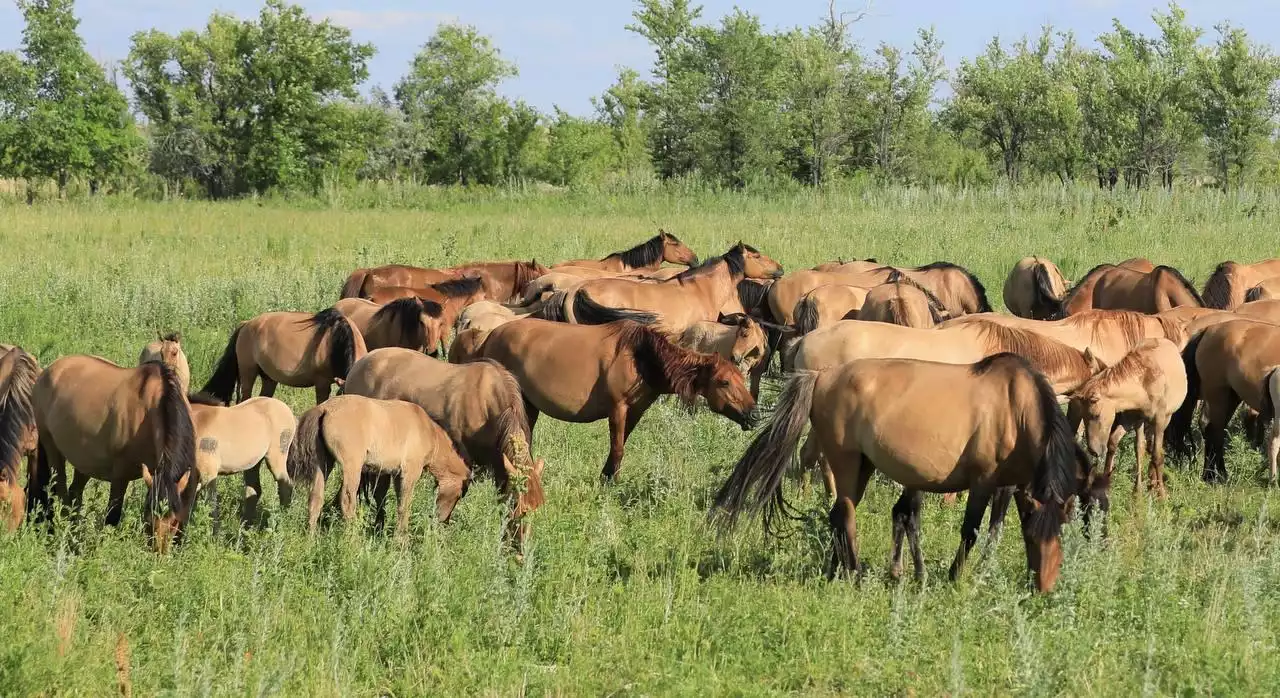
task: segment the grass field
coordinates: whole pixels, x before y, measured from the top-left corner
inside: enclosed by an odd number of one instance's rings
[[[522,566],[500,551],[501,506],[487,481],[474,486],[447,528],[431,521],[429,482],[420,491],[408,543],[340,526],[309,540],[300,507],[280,513],[268,483],[266,528],[240,532],[233,519],[239,484],[223,483],[223,529],[217,537],[203,507],[183,548],[166,558],[146,552],[139,524],[141,485],[133,486],[125,527],[100,529],[107,487],[90,486],[88,523],[47,534],[27,529],[0,541],[0,695],[109,695],[126,674],[135,695],[426,695],[599,694],[1112,695],[1270,695],[1280,683],[1280,524],[1256,454],[1233,443],[1230,486],[1209,487],[1184,463],[1173,462],[1168,502],[1129,498],[1132,455],[1127,441],[1107,540],[1084,541],[1077,523],[1066,530],[1064,575],[1050,597],[1031,597],[1015,529],[957,585],[946,582],[961,512],[928,498],[923,527],[929,577],[924,585],[889,583],[886,574],[893,486],[875,481],[860,512],[862,550],[873,567],[862,583],[822,581],[829,541],[820,497],[791,495],[811,516],[783,540],[765,539],[755,523],[719,540],[704,522],[710,496],[749,439],[727,420],[663,403],[651,411],[631,440],[618,484],[602,488],[597,475],[607,448],[604,426],[539,422],[534,452],[547,458],[547,505],[533,517],[533,543]],[[1090,190],[962,193],[896,190],[745,196],[703,194],[614,198],[437,195],[415,209],[353,210],[271,204],[142,204],[123,202],[0,208],[0,341],[21,344],[46,363],[68,353],[93,353],[130,363],[156,330],[182,330],[195,383],[203,382],[235,322],[271,309],[319,309],[331,303],[350,268],[393,261],[432,266],[486,258],[600,256],[667,228],[707,257],[741,238],[795,269],[834,257],[866,257],[904,265],[948,259],[976,271],[996,304],[1008,267],[1026,253],[1050,255],[1072,279],[1097,263],[1141,255],[1178,266],[1200,284],[1219,260],[1275,257],[1280,205],[1277,195],[1101,194]],[[280,395],[301,413],[312,394],[285,388]]]

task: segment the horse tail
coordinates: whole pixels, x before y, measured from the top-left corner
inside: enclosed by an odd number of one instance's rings
[[[573,313],[578,324],[598,325],[623,320],[630,320],[643,325],[651,325],[657,322],[658,316],[654,313],[630,309],[619,309],[602,305],[592,300],[587,294],[586,289],[579,289],[574,296]]]
[[[146,509],[149,514],[157,515],[161,500],[173,511],[180,510],[181,498],[178,483],[181,478],[195,469],[195,430],[185,392],[178,375],[173,369],[161,362],[149,362],[144,366],[158,373],[158,377],[162,382],[162,392],[158,403],[153,409],[155,418],[155,441],[159,446],[153,478],[153,486],[149,489],[146,499]]]
[[[200,392],[209,394],[228,404],[232,401],[234,392],[239,381],[239,372],[237,352],[238,337],[245,323],[240,323],[233,332],[222,355],[219,359],[211,376]]]
[[[1199,400],[1200,388],[1200,379],[1196,359],[1196,353],[1204,335],[1202,331],[1189,340],[1182,352],[1182,358],[1187,380],[1187,394],[1182,404],[1171,418],[1165,434],[1165,443],[1168,448],[1180,456],[1189,457],[1193,449],[1191,438],[1194,413]]]
[[[363,297],[363,287],[366,279],[369,273],[369,269],[357,269],[350,274],[343,285],[340,294],[340,299]]]
[[[1044,376],[1031,369],[1027,369],[1034,378],[1045,441],[1045,447],[1040,463],[1032,470],[1031,495],[1039,504],[1028,523],[1028,533],[1035,540],[1043,541],[1059,537],[1066,515],[1066,506],[1080,487],[1082,474],[1088,471],[1087,458],[1075,438],[1075,431],[1059,407],[1054,390]]]
[[[1275,419],[1275,413],[1276,392],[1280,392],[1280,367],[1274,367],[1267,371],[1262,383],[1261,392],[1262,398],[1258,421],[1260,429],[1265,429],[1267,424]]]
[[[1038,260],[1033,267],[1033,283],[1031,307],[1033,317],[1039,319],[1055,316],[1062,312],[1063,300],[1054,290],[1053,282],[1046,264]]]
[[[805,295],[797,304],[793,313],[797,335],[803,336],[817,329],[819,322],[819,315],[816,301],[811,293]]]
[[[16,486],[20,483],[18,465],[22,455],[23,442],[35,425],[35,417],[31,399],[31,394],[40,369],[34,358],[22,348],[14,347],[4,358],[11,366],[9,374],[0,386],[0,478]]]
[[[334,465],[334,458],[325,440],[324,423],[328,410],[324,405],[319,405],[303,414],[299,420],[295,432],[294,439],[288,453],[286,465],[286,471],[292,482],[307,482],[313,477],[318,468],[327,473],[331,471]]]
[[[783,477],[794,459],[796,448],[804,428],[808,422],[819,371],[800,371],[792,374],[778,400],[772,417],[734,466],[732,473],[716,494],[713,513],[722,528],[732,528],[744,511],[750,514],[762,513],[767,531],[771,528],[771,522],[786,508],[782,498]]]
[[[310,320],[319,333],[328,333],[330,342],[329,349],[329,367],[333,377],[345,380],[351,367],[357,359],[355,331],[347,318],[336,309],[331,307],[314,315]]]
[[[557,291],[543,301],[540,307],[529,315],[529,317],[557,322],[567,322],[568,320],[565,308],[567,301],[567,293],[564,291]]]
[[[1235,278],[1237,264],[1231,261],[1227,261],[1219,264],[1206,282],[1202,295],[1205,307],[1230,310],[1241,304],[1235,297],[1239,292]]]
[[[531,453],[532,439],[532,427],[529,421],[522,391],[515,376],[495,360],[481,359],[490,363],[500,372],[502,408],[496,422],[497,442],[494,447],[508,461],[517,473],[532,475],[534,463]],[[528,477],[522,485],[525,489],[518,497],[512,515],[515,519],[542,506],[545,498],[540,479],[536,477]],[[491,465],[495,480],[505,492],[510,475],[503,464],[499,462]],[[460,444],[455,444],[458,451],[467,460],[465,448]]]

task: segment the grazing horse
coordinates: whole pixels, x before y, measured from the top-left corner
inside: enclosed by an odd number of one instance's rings
[[[363,338],[367,350],[396,346],[431,353],[436,352],[440,339],[439,323],[443,312],[442,306],[434,301],[424,301],[416,297],[400,298],[383,305],[365,299],[349,298],[338,301],[333,307],[350,321]]]
[[[345,379],[351,366],[367,352],[364,339],[354,324],[334,307],[314,314],[298,312],[268,312],[240,324],[233,332],[213,374],[201,391],[229,404],[238,385],[238,402],[251,398],[255,381],[261,375],[263,383],[261,395],[272,398],[278,384],[299,388],[314,386],[317,404],[329,398],[333,381]]]
[[[11,532],[17,529],[25,515],[27,499],[22,487],[19,468],[21,459],[26,455],[29,472],[35,463],[38,433],[35,414],[32,403],[32,391],[40,372],[40,367],[34,358],[22,348],[11,347],[0,358],[0,500],[7,508],[6,529]]]
[[[488,298],[510,303],[523,295],[526,285],[548,271],[534,260],[530,261],[480,262],[443,269],[430,269],[401,265],[390,265],[369,269],[356,269],[348,278],[344,284],[340,297],[369,297],[382,287],[404,287],[420,289],[442,282],[467,277],[479,277]]]
[[[1200,307],[1204,305],[1193,285],[1177,270],[1168,266],[1157,266],[1149,271],[1140,271],[1133,267],[1119,266],[1103,264],[1093,268],[1063,299],[1063,314],[1067,316],[1092,309],[1130,310],[1150,314],[1156,313],[1180,306]]]
[[[685,350],[652,328],[626,321],[594,326],[564,324],[535,319],[527,319],[499,326],[486,337],[480,349],[481,356],[501,364],[516,377],[527,405],[531,429],[540,412],[562,421],[582,423],[608,419],[611,448],[601,476],[612,481],[620,467],[627,438],[654,401],[663,394],[674,394],[689,404],[703,396],[709,407],[747,430],[752,427],[756,405],[738,369],[720,356]]]
[[[818,372],[801,370],[788,381],[771,419],[737,463],[716,496],[715,507],[724,525],[733,525],[741,513],[763,513],[767,530],[784,505],[780,488],[806,422],[832,463],[837,495],[828,517],[834,537],[829,575],[860,569],[855,511],[876,469],[908,490],[894,508],[895,542],[891,574],[901,573],[899,530],[910,538],[917,577],[922,576],[924,560],[919,550],[920,493],[971,490],[951,578],[958,576],[976,537],[989,500],[997,488],[1015,487],[1029,567],[1040,592],[1052,591],[1061,566],[1060,530],[1067,517],[1068,503],[1076,493],[1087,497],[1090,467],[1055,399],[1053,387],[1020,357],[1000,353],[968,366],[903,359],[858,360]]]
[[[40,376],[31,392],[39,435],[37,463],[28,482],[28,497],[40,519],[50,515],[49,482],[74,512],[79,510],[84,488],[90,478],[111,482],[106,524],[119,524],[128,483],[141,476],[146,485],[145,523],[156,550],[163,552],[179,537],[192,509],[197,490],[195,431],[188,402],[176,372],[164,363],[149,360],[136,368],[124,368],[99,357],[73,354],[56,360]],[[68,492],[65,481],[65,463],[70,460],[76,473]]]
[[[931,328],[949,318],[950,314],[942,302],[927,289],[905,275],[897,274],[888,281],[869,290],[855,319],[866,321],[880,322],[920,328]]]
[[[745,313],[720,317],[716,322],[703,321],[690,326],[675,340],[677,344],[696,352],[707,354],[715,354],[731,362],[744,372],[750,372],[764,357],[768,349],[766,333],[760,323]]]
[[[298,421],[297,441],[288,458],[288,474],[292,479],[311,482],[308,516],[309,526],[314,534],[320,516],[327,478],[336,464],[341,470],[341,485],[333,503],[348,523],[354,519],[361,476],[365,473],[394,477],[396,481],[398,509],[396,527],[397,535],[406,535],[415,485],[425,469],[436,479],[436,516],[441,523],[448,522],[456,505],[467,491],[471,475],[470,469],[451,443],[449,435],[417,404],[399,400],[382,400],[353,395],[341,395],[304,413]],[[378,526],[383,524],[383,491],[377,496]]]
[[[1139,492],[1143,481],[1142,461],[1145,446],[1151,458],[1148,488],[1164,499],[1167,494],[1164,481],[1164,434],[1172,416],[1185,400],[1187,392],[1187,377],[1178,347],[1171,341],[1162,338],[1146,340],[1117,363],[1101,371],[1069,395],[1068,416],[1074,434],[1083,420],[1088,451],[1095,460],[1105,457],[1104,474],[1110,478],[1118,445],[1125,430],[1136,428],[1134,493]]]
[[[1204,304],[1207,307],[1228,310],[1234,310],[1247,301],[1247,294],[1249,290],[1272,277],[1280,276],[1280,259],[1270,259],[1251,264],[1244,264],[1228,261],[1219,264],[1206,282],[1203,292]]]
[[[230,407],[209,396],[199,394],[190,396],[191,412],[197,438],[196,467],[200,488],[210,488],[215,504],[214,521],[219,520],[216,511],[216,477],[243,473],[244,491],[241,512],[242,521],[249,525],[257,520],[257,506],[262,493],[260,467],[264,461],[276,482],[281,507],[289,506],[292,496],[292,481],[287,473],[286,462],[295,431],[295,419],[291,409],[284,402],[268,397],[254,397]]]
[[[1260,300],[1268,300],[1280,298],[1280,276],[1276,276],[1265,279],[1248,290],[1245,295],[1245,303],[1254,302]]]
[[[1012,328],[1029,331],[1062,343],[1081,351],[1088,350],[1104,364],[1111,365],[1118,362],[1133,349],[1149,339],[1165,338],[1181,346],[1186,338],[1182,323],[1170,317],[1120,310],[1090,310],[1058,320],[1035,320],[993,313],[973,314],[942,323],[941,328],[949,328],[977,322],[993,323]]]
[[[1070,285],[1054,262],[1046,258],[1035,256],[1020,259],[1011,270],[1003,289],[1003,300],[1010,313],[1020,317],[1042,320],[1060,316],[1062,311],[1062,302]]]
[[[148,361],[159,361],[166,364],[176,372],[185,394],[190,391],[190,370],[188,361],[181,345],[181,337],[179,332],[174,332],[158,336],[157,340],[145,345],[140,354],[138,364]]]
[[[519,385],[514,376],[495,361],[476,361],[461,365],[450,364],[403,348],[387,348],[371,352],[353,366],[344,387],[344,393],[387,400],[403,400],[417,404],[446,431],[468,461],[488,467],[499,490],[510,502],[508,536],[520,550],[528,533],[526,515],[537,509],[544,499],[539,466],[533,460],[529,450],[531,429]]]
[[[698,262],[697,255],[674,235],[660,229],[658,235],[629,249],[612,253],[598,260],[583,259],[571,260],[552,265],[551,269],[555,270],[566,267],[599,270],[608,272],[619,273],[634,271],[656,271],[664,261],[676,265],[695,266]]]
[[[1275,407],[1280,391],[1280,326],[1249,319],[1239,319],[1210,326],[1189,341],[1182,353],[1188,386],[1185,399],[1171,421],[1166,439],[1171,448],[1190,455],[1192,449],[1190,435],[1197,401],[1203,399],[1204,480],[1215,482],[1226,479],[1225,446],[1227,425],[1241,402],[1257,412],[1263,421],[1272,423],[1264,448],[1265,461],[1273,484],[1277,483],[1277,454],[1280,450],[1280,425]]]
[[[866,300],[870,289],[842,284],[827,284],[816,288],[806,293],[796,305],[792,313],[796,335],[803,335],[818,329],[829,326],[844,319],[855,319]]]
[[[991,307],[987,299],[985,289],[977,277],[962,267],[946,262],[936,262],[925,266],[912,268],[881,266],[867,270],[849,271],[839,267],[834,271],[801,271],[783,278],[776,282],[770,294],[770,305],[776,315],[788,324],[794,324],[793,312],[798,302],[805,294],[821,285],[836,284],[856,286],[871,289],[896,277],[895,273],[911,279],[934,294],[952,316],[991,311]]]

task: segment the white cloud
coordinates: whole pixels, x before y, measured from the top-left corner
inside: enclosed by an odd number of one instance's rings
[[[453,14],[434,12],[389,10],[381,11],[367,11],[343,9],[321,11],[316,14],[317,18],[330,21],[354,30],[381,30],[406,27],[430,23],[435,24],[449,23],[458,21],[458,17]]]

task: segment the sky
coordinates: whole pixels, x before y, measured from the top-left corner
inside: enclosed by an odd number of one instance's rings
[[[635,5],[629,0],[437,0],[424,3],[405,0],[310,0],[299,3],[314,16],[330,19],[351,29],[355,40],[374,43],[378,51],[370,63],[370,84],[390,88],[405,71],[415,53],[442,22],[472,24],[491,37],[507,59],[517,64],[520,74],[503,85],[502,92],[549,112],[555,106],[580,116],[591,113],[590,98],[603,92],[613,81],[619,67],[628,66],[647,74],[653,55],[644,39],[625,29]],[[1013,40],[1025,34],[1037,34],[1044,24],[1071,30],[1087,43],[1110,28],[1112,17],[1143,33],[1154,33],[1151,12],[1168,6],[1161,0],[874,0],[866,17],[850,29],[855,41],[869,49],[883,41],[908,49],[919,27],[933,25],[943,42],[948,67],[954,68],[962,58],[976,55],[994,35]],[[79,0],[76,5],[88,51],[100,61],[115,61],[127,56],[131,34],[153,27],[168,32],[201,27],[215,9],[244,17],[256,16],[262,0]],[[1190,22],[1209,31],[1223,20],[1245,28],[1255,40],[1280,50],[1280,0],[1183,0]],[[766,27],[783,29],[814,24],[827,14],[827,0],[703,0],[703,21],[717,22],[736,6],[759,16]],[[21,34],[21,15],[10,0],[0,0],[0,49],[18,47]],[[848,11],[865,8],[865,0],[837,4]]]

